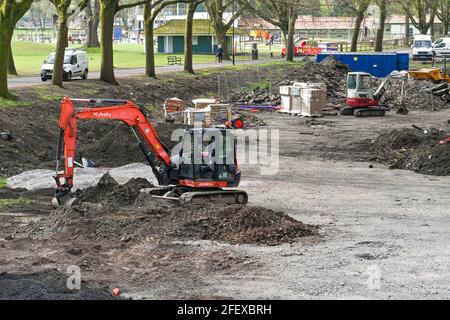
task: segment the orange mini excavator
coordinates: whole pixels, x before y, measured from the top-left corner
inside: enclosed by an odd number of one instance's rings
[[[248,199],[247,193],[243,191],[223,188],[238,187],[241,177],[236,158],[236,139],[232,134],[231,130],[214,128],[194,128],[184,129],[179,150],[172,157],[168,148],[161,143],[153,127],[147,119],[143,111],[130,100],[96,99],[72,99],[65,97],[62,101],[59,125],[60,130],[58,142],[56,172],[55,178],[57,186],[56,194],[52,201],[53,207],[70,206],[75,199],[71,191],[74,178],[74,162],[77,132],[77,121],[84,119],[119,120],[129,126],[160,185],[157,189],[159,197],[182,202],[215,202],[231,204],[246,204]],[[89,104],[89,107],[74,107],[75,102]],[[59,169],[64,162],[64,170]]]

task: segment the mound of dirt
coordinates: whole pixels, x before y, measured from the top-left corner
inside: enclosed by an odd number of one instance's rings
[[[340,76],[345,77],[350,70],[348,66],[335,58],[336,57],[330,56],[329,56],[322,60],[319,64],[322,66],[324,66],[333,70],[336,74]]]
[[[438,142],[448,136],[445,132],[435,129],[428,130],[427,134],[415,129],[408,129],[395,130],[382,134],[372,143],[372,149],[380,161],[387,163],[393,169],[405,169],[424,174],[441,176],[446,175],[450,175],[450,145],[440,144]]]
[[[69,290],[67,287],[67,275],[54,270],[45,270],[40,272],[28,274],[22,274],[0,273],[0,297],[1,300],[10,300],[14,299],[23,300],[107,300],[113,300],[118,299],[112,297],[107,288],[102,288],[88,284],[84,282],[81,283],[81,290]]]
[[[233,244],[252,243],[257,243],[269,245],[275,245],[287,242],[292,242],[302,237],[316,235],[318,234],[318,226],[308,225],[296,220],[282,212],[278,212],[261,207],[241,207],[235,206],[215,211],[213,215],[210,210],[206,210],[201,219],[197,219],[184,225],[189,229],[193,228],[200,234],[202,239],[214,240]]]
[[[49,216],[42,219],[29,227],[25,232],[32,238],[52,238],[57,240],[84,241],[118,240],[124,242],[137,241],[150,238],[157,242],[192,239],[192,240],[207,239],[235,244],[244,243],[253,243],[271,245],[295,241],[304,236],[318,235],[318,227],[304,224],[281,212],[277,212],[261,207],[243,206],[235,205],[218,207],[211,204],[192,204],[182,205],[153,197],[146,193],[139,193],[140,188],[152,187],[147,181],[142,179],[134,179],[123,185],[119,185],[107,174],[102,178],[97,186],[78,192],[78,198],[71,209],[61,208],[55,211]]]
[[[141,178],[134,178],[122,185],[118,183],[108,174],[103,175],[99,182],[96,186],[82,190],[78,190],[76,194],[77,199],[75,204],[84,202],[97,203],[104,203],[111,206],[123,206],[132,205],[140,193],[141,189],[153,187],[153,185],[145,179]]]

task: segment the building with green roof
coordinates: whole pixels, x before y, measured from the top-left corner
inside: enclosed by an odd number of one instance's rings
[[[184,36],[186,19],[174,19],[169,21],[165,24],[155,29],[154,33],[157,37],[157,52],[160,53],[184,54]],[[193,20],[193,54],[215,54],[218,44],[217,39],[214,34],[214,29],[210,21],[205,19]],[[231,55],[232,49],[232,30],[230,29],[227,33],[226,38],[228,51]],[[237,30],[234,31],[237,35]]]

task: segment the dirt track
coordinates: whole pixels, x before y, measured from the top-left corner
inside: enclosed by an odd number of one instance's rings
[[[240,186],[249,193],[250,204],[283,211],[305,223],[320,225],[320,236],[307,237],[297,242],[275,246],[247,244],[235,245],[207,240],[174,240],[168,243],[145,239],[137,242],[116,238],[72,244],[64,244],[48,240],[35,240],[23,239],[0,241],[0,271],[11,273],[45,272],[50,267],[59,269],[63,274],[69,264],[80,265],[86,285],[101,289],[98,298],[104,297],[103,293],[119,285],[127,297],[144,298],[305,298],[448,298],[450,283],[448,271],[450,260],[448,226],[448,188],[450,177],[426,176],[403,170],[389,170],[386,166],[369,160],[374,159],[369,142],[379,133],[390,128],[408,127],[413,123],[423,127],[439,127],[450,115],[450,111],[414,113],[407,116],[391,114],[382,119],[359,119],[351,117],[328,117],[312,121],[278,114],[261,115],[269,126],[280,128],[280,168],[277,176],[261,176],[257,167],[241,166],[244,178]],[[20,215],[2,217],[2,231],[12,233],[20,223],[28,222],[30,218]]]

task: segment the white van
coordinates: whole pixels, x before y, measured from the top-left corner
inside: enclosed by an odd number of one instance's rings
[[[429,59],[431,60],[433,56],[432,45],[432,40],[430,35],[415,35],[412,47],[413,51],[413,60],[420,59]]]
[[[433,55],[449,55],[450,53],[450,38],[446,37],[445,38],[441,38],[436,41],[434,45],[433,43]]]
[[[87,79],[88,75],[88,59],[86,51],[75,49],[66,49],[64,57],[64,69],[63,80],[70,81],[74,77],[80,77],[83,79]],[[54,60],[55,58],[55,54],[53,51],[44,62],[41,68],[40,76],[42,81],[46,81],[52,78]]]

